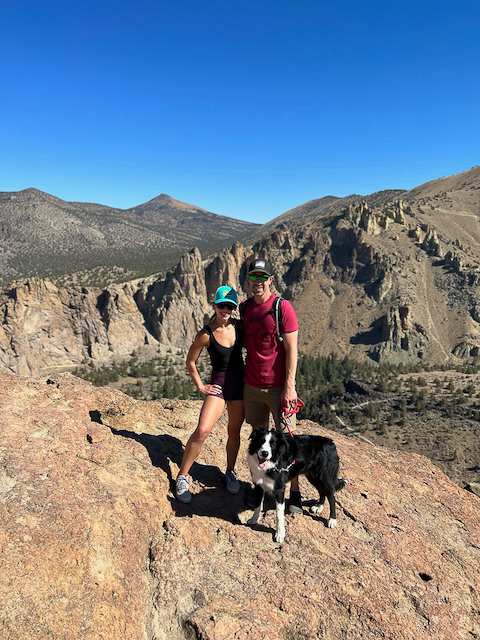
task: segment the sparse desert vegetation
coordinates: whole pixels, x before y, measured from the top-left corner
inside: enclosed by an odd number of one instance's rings
[[[446,366],[406,365],[376,365],[334,355],[318,357],[300,354],[297,379],[297,392],[306,405],[299,413],[299,418],[313,420],[327,428],[371,443],[396,449],[413,451],[429,458],[457,483],[462,486],[475,481],[480,465],[478,439],[480,428],[480,362],[472,362],[452,368]],[[97,386],[112,386],[139,400],[155,400],[161,398],[195,399],[201,398],[187,374],[185,366],[185,351],[170,352],[145,361],[136,351],[128,360],[110,366],[92,367],[86,365],[74,371],[75,375],[90,381]],[[208,378],[210,368],[207,354],[203,353],[197,364],[200,374]]]
[[[143,400],[155,400],[161,398],[197,399],[201,397],[192,382],[186,371],[185,364],[185,352],[169,350],[165,356],[158,355],[150,359],[145,359],[140,352],[133,351],[129,359],[109,365],[85,365],[74,370],[73,374],[92,383],[96,386],[111,386],[119,389],[133,398]],[[204,373],[206,357],[203,353],[197,364],[200,374]]]

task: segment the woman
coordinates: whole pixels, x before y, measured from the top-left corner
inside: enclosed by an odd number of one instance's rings
[[[227,468],[225,475],[227,491],[232,494],[238,493],[240,488],[234,469],[240,443],[240,431],[244,418],[243,395],[243,371],[242,340],[239,321],[231,317],[238,304],[236,291],[227,285],[217,288],[213,305],[215,312],[210,321],[197,335],[187,355],[186,365],[191,378],[200,393],[206,396],[200,413],[198,425],[188,441],[176,481],[176,498],[183,503],[188,503],[191,499],[188,474],[192,465],[199,453],[206,438],[221,415],[226,402],[228,414],[228,436],[226,448],[227,458]],[[211,359],[212,371],[210,383],[204,385],[197,371],[196,362],[203,348],[207,348]]]

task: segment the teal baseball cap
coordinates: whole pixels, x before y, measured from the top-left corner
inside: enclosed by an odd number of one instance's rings
[[[215,294],[214,300],[215,304],[223,302],[234,304],[236,307],[238,304],[237,295],[234,289],[227,285],[225,285],[218,288]]]

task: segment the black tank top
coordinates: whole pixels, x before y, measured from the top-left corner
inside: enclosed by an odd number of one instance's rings
[[[242,339],[237,322],[235,322],[235,328],[236,338],[233,347],[226,347],[218,343],[209,325],[204,326],[210,336],[210,342],[207,350],[210,356],[211,364],[213,370],[218,372],[242,369],[244,365],[242,354]]]

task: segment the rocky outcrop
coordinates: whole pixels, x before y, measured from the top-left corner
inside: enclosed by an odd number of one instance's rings
[[[363,229],[367,234],[378,235],[382,230],[387,228],[388,222],[386,215],[382,212],[371,210],[367,203],[363,201],[359,202],[355,202],[349,205],[344,212],[346,220]]]
[[[138,308],[134,300],[135,287],[128,283],[124,285],[110,285],[106,290],[102,302],[104,306],[99,307],[106,329],[108,337],[109,348],[116,356],[126,356],[139,346],[148,342],[148,335],[141,320]]]
[[[18,373],[28,374],[36,365],[39,360],[45,366],[62,366],[71,358],[80,362],[82,357],[80,348],[65,314],[62,302],[54,285],[46,281],[33,280],[12,288],[2,295],[3,321],[0,330],[0,352],[3,365]]]
[[[3,310],[3,321],[0,327],[0,362],[6,368],[16,373],[27,375],[64,368],[71,368],[89,360],[95,363],[106,363],[114,357],[121,358],[149,342],[157,342],[178,347],[185,347],[211,314],[211,304],[215,290],[223,283],[229,283],[241,292],[239,278],[244,259],[244,248],[237,242],[233,247],[222,252],[205,265],[197,248],[185,254],[176,267],[160,278],[109,286],[105,290],[75,287],[59,289],[49,281],[33,279],[6,289],[0,297],[0,306]]]
[[[421,359],[424,357],[424,352],[428,339],[426,331],[418,324],[413,322],[412,318],[411,309],[406,305],[402,305],[397,307],[392,307],[383,319],[381,344],[371,349],[371,355],[376,361],[394,354],[414,352],[417,357]]]
[[[425,224],[421,225],[416,224],[413,228],[409,229],[409,236],[417,241],[424,251],[430,255],[441,258],[445,257],[445,253],[443,245],[438,236],[437,230]],[[446,264],[449,262],[451,253],[446,259]]]
[[[205,270],[206,296],[208,301],[213,301],[215,292],[217,288],[225,284],[233,287],[241,297],[243,281],[246,274],[244,246],[236,241],[230,248],[222,250],[219,254],[208,261]]]
[[[397,200],[383,206],[371,208],[366,201],[356,201],[349,204],[344,211],[345,218],[356,226],[361,227],[367,234],[377,235],[388,228],[391,221],[401,225],[406,225],[406,213],[411,213],[410,208],[401,200]]]
[[[334,276],[345,282],[351,282],[362,287],[366,294],[378,302],[382,302],[392,287],[392,274],[393,266],[391,258],[387,255],[383,255],[368,243],[367,233],[344,218],[342,218],[336,222],[331,234],[332,244],[330,255],[335,266],[340,270]]]
[[[175,269],[168,271],[165,277],[156,281],[145,289],[139,290],[137,302],[144,314],[147,325],[157,340],[165,344],[170,344],[184,347],[204,324],[208,314],[208,310],[204,272],[201,256],[197,248],[182,257]]]
[[[457,250],[450,250],[445,253],[444,260],[445,264],[449,267],[461,277],[463,286],[470,287],[477,287],[480,283],[480,264],[469,262],[467,257],[460,246]]]
[[[459,358],[463,359],[467,359],[471,357],[476,358],[480,355],[480,342],[474,342],[467,340],[462,342],[455,346],[453,350],[453,355]]]
[[[383,207],[383,211],[386,216],[391,219],[395,222],[402,225],[406,225],[406,214],[409,215],[411,214],[411,209],[401,200],[397,200]]]
[[[480,304],[479,302],[475,302],[474,306],[472,307],[471,312],[472,318],[476,321],[474,322],[480,323]]]
[[[89,357],[97,361],[106,361],[114,355],[125,356],[146,342],[148,337],[143,324],[143,319],[134,302],[130,285],[112,285],[105,290],[80,288],[58,289],[51,282],[38,279],[33,279],[6,289],[0,297],[0,306],[3,312],[3,319],[0,329],[0,362],[5,367],[19,374],[35,374],[43,370],[56,370],[77,365]]]
[[[440,470],[420,456],[359,443],[307,421],[300,422],[297,431],[334,436],[341,460],[341,475],[348,478],[349,486],[338,495],[338,528],[328,530],[324,516],[287,516],[287,541],[281,546],[273,542],[274,512],[270,501],[261,524],[253,529],[244,524],[252,512],[244,508],[244,493],[249,483],[245,432],[237,467],[242,489],[238,496],[229,496],[223,487],[225,416],[211,433],[192,471],[192,503],[184,506],[175,501],[171,491],[184,445],[196,424],[200,402],[137,402],[115,390],[95,388],[65,373],[52,378],[27,379],[9,374],[0,375],[0,550],[2,561],[0,636],[4,640],[112,640],[183,640],[190,637],[205,640],[270,640],[330,638],[350,638],[410,640],[470,640],[480,634],[480,598],[477,587],[480,580],[480,499],[452,483]],[[306,507],[314,501],[315,492],[305,480],[300,480]]]
[[[422,248],[431,254],[437,257],[444,258],[444,252],[435,229],[428,229],[424,238],[421,244]]]

